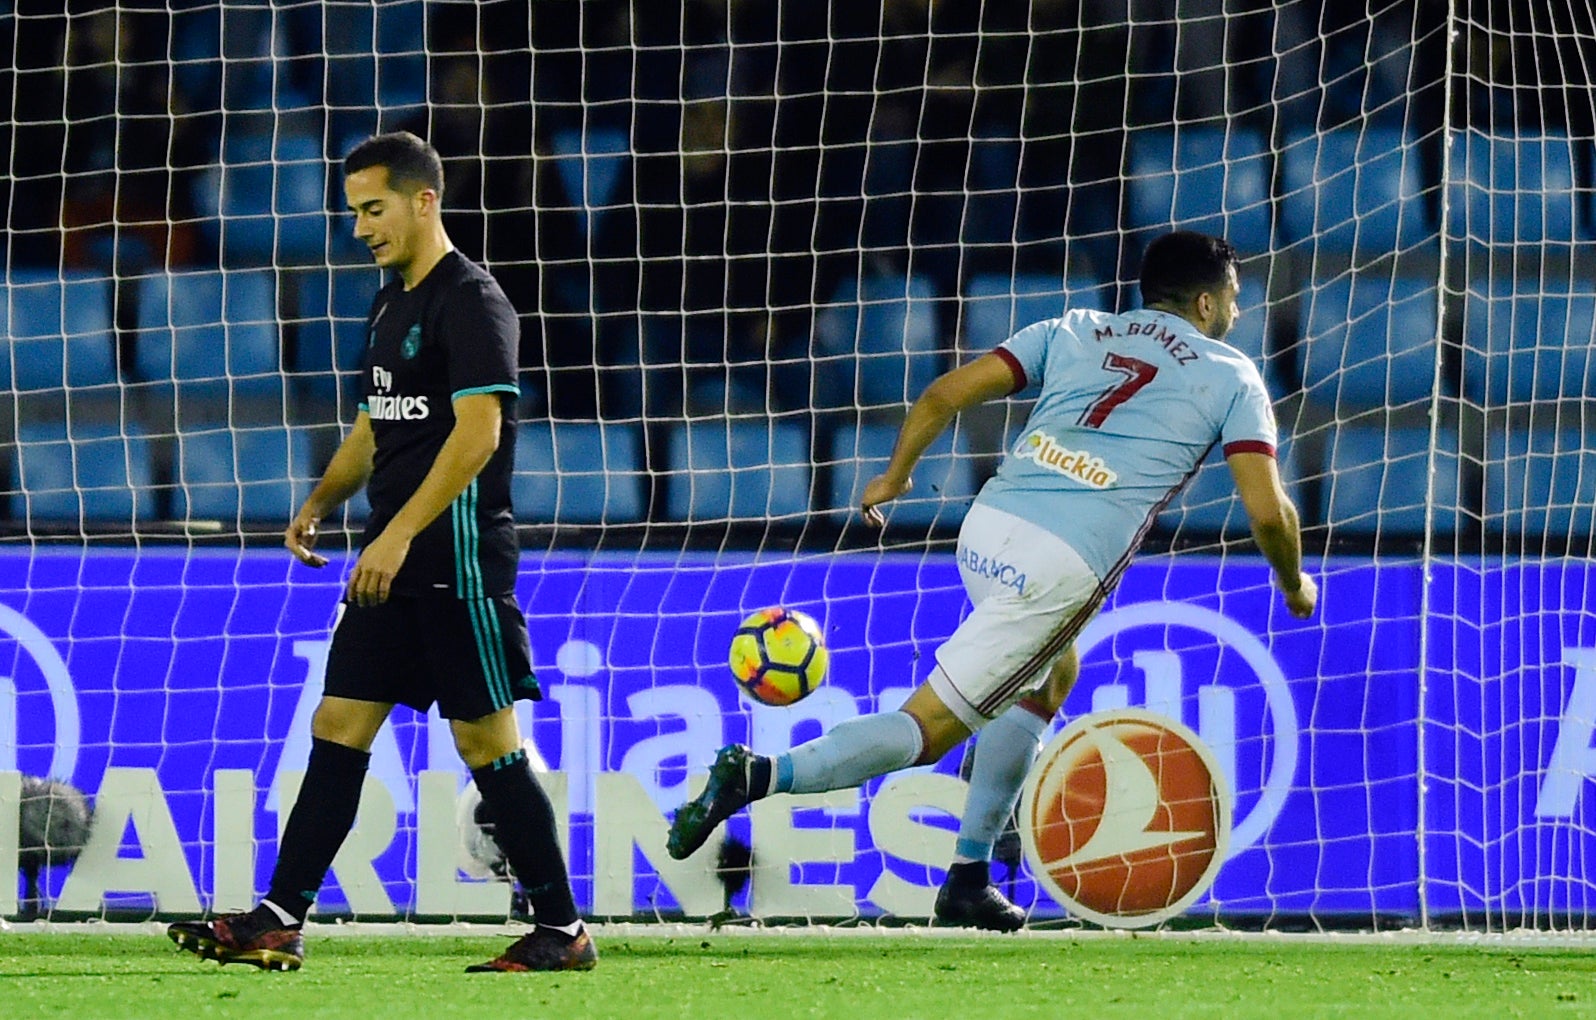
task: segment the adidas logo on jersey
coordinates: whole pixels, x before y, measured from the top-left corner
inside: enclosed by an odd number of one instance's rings
[[[1040,431],[1033,431],[1022,440],[1015,454],[1018,458],[1032,460],[1043,467],[1095,489],[1104,489],[1114,484],[1118,478],[1117,473],[1110,469],[1102,459],[1085,452],[1073,451],[1060,445],[1054,438]]]
[[[428,418],[430,412],[427,396],[372,395],[368,399],[368,414],[371,420],[423,420]]]

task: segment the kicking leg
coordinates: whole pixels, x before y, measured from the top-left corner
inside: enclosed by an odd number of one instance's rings
[[[685,859],[702,845],[716,826],[747,804],[774,793],[809,793],[856,787],[869,779],[916,764],[933,763],[971,732],[925,683],[914,692],[901,710],[876,714],[842,722],[821,737],[774,757],[757,756],[739,744],[719,751],[702,794],[677,810],[667,841],[667,850],[674,859]]]

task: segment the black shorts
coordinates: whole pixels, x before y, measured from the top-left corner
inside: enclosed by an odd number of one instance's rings
[[[532,670],[527,624],[513,595],[476,599],[395,596],[375,606],[340,605],[327,662],[324,693],[331,696],[371,702],[403,704],[425,713],[436,702],[444,719],[471,720],[489,715],[519,700],[541,700],[541,692]]]

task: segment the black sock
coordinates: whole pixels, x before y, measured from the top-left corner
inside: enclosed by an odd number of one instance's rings
[[[572,925],[578,918],[563,857],[558,843],[552,804],[530,770],[524,751],[519,749],[471,772],[495,828],[495,838],[530,901],[536,922],[545,925]]]
[[[354,824],[370,754],[365,751],[313,737],[307,770],[284,831],[267,898],[302,922],[312,905],[335,855]]]
[[[948,868],[950,882],[957,886],[969,888],[983,888],[990,883],[989,862],[984,860],[955,863]]]
[[[748,793],[751,801],[762,799],[769,795],[772,780],[773,768],[773,763],[771,758],[767,756],[754,756],[750,763],[748,779]]]

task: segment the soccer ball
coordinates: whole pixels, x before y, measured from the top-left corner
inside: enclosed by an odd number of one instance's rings
[[[772,706],[789,705],[803,698],[824,682],[830,658],[820,625],[809,614],[781,607],[771,607],[752,614],[743,621],[731,643],[729,665],[740,688],[755,701]]]

